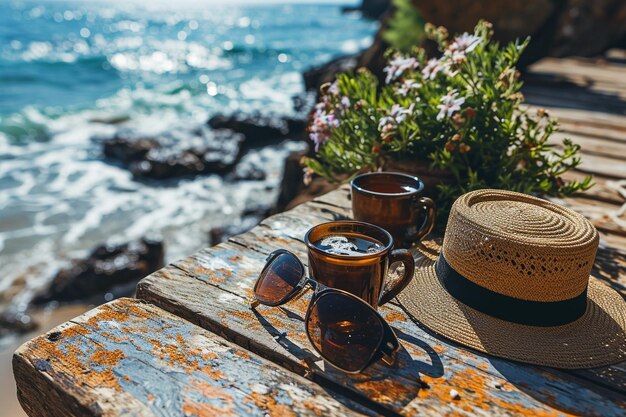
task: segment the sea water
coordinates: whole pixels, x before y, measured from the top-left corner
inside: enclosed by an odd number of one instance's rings
[[[30,291],[40,286],[71,258],[109,240],[124,241],[152,233],[164,237],[167,261],[186,256],[207,244],[207,230],[229,218],[236,222],[249,207],[271,204],[276,197],[284,156],[301,144],[287,144],[252,152],[243,161],[261,166],[267,173],[266,181],[227,182],[220,176],[210,175],[166,181],[135,181],[125,168],[103,161],[100,140],[117,134],[146,137],[168,135],[181,142],[189,141],[212,114],[257,111],[293,115],[293,97],[303,93],[302,71],[341,55],[369,46],[377,24],[352,15],[342,15],[339,5],[317,4],[275,4],[254,6],[231,2],[203,1],[24,1],[0,1],[0,293],[14,282],[23,282],[26,290],[3,301],[25,307]]]

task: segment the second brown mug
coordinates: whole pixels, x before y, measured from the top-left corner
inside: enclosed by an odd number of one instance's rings
[[[427,197],[423,196],[424,184],[419,178],[401,173],[387,172],[377,172],[359,175],[351,181],[351,192],[353,216],[355,220],[374,224],[383,228],[392,234],[398,248],[409,248],[413,243],[417,243],[433,229],[435,218],[435,206],[433,200]]]
[[[326,286],[343,290],[359,297],[371,305],[374,309],[392,299],[405,288],[413,277],[414,271],[414,259],[407,249],[392,249],[394,244],[393,237],[386,231],[375,225],[354,221],[337,221],[317,225],[307,232],[304,239],[308,248],[309,274],[312,279]],[[387,282],[388,266],[396,262],[401,262],[404,266],[403,276],[393,282]]]

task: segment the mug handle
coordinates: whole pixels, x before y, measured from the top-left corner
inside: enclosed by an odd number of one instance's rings
[[[420,206],[421,209],[425,211],[425,218],[422,224],[414,236],[409,239],[415,243],[419,242],[419,241],[431,232],[434,227],[435,221],[435,204],[433,200],[427,197],[419,197],[414,203],[415,205]]]
[[[405,249],[398,249],[391,251],[389,257],[389,265],[390,265],[396,262],[401,262],[405,268],[403,277],[397,280],[392,284],[391,288],[385,288],[383,293],[380,298],[379,305],[382,305],[388,302],[398,295],[409,283],[413,278],[414,274],[415,262],[411,253]]]

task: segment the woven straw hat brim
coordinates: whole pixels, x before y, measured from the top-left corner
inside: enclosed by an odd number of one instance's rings
[[[512,360],[551,367],[570,369],[589,368],[617,363],[626,359],[626,301],[617,292],[591,277],[589,282],[587,310],[581,318],[566,325],[550,327],[535,327],[505,321],[480,312],[460,302],[450,295],[441,284],[435,272],[434,266],[439,251],[438,247],[426,248],[422,246],[418,250],[414,279],[398,297],[400,303],[413,319],[434,332],[451,340],[485,353]]]

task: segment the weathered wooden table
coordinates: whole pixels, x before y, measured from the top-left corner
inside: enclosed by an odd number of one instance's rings
[[[279,248],[288,248],[307,261],[303,235],[314,224],[350,216],[347,186],[294,209],[268,218],[250,232],[231,238],[228,242],[199,252],[146,277],[138,286],[137,299],[121,299],[98,308],[23,345],[14,355],[14,369],[20,401],[30,416],[157,416],[267,415],[274,416],[319,415],[538,415],[624,416],[626,412],[626,363],[591,370],[565,371],[515,363],[481,354],[449,342],[412,323],[397,305],[384,306],[380,312],[394,328],[403,346],[395,369],[378,363],[361,375],[350,376],[325,365],[306,340],[303,330],[303,319],[310,294],[283,307],[250,309],[251,289],[268,253]],[[595,95],[576,100],[575,91],[560,98],[564,108],[553,112],[561,118],[565,132],[583,145],[584,164],[569,177],[578,177],[590,172],[596,175],[596,186],[590,193],[561,201],[588,216],[601,232],[602,240],[593,274],[626,295],[626,230],[620,210],[626,197],[616,181],[626,179],[626,106],[618,107],[623,115],[601,113]],[[549,59],[532,72],[539,80],[529,94],[532,102],[558,105],[559,96],[551,89],[542,87],[544,73],[572,78],[571,85],[595,73],[601,89],[609,85],[624,98],[626,83],[612,68],[588,67],[585,59],[551,70]],[[451,399],[451,389],[459,392],[459,399]],[[604,105],[618,105],[609,100]]]

